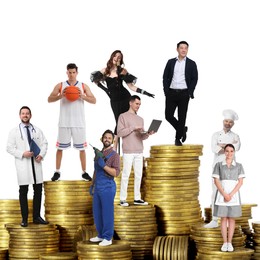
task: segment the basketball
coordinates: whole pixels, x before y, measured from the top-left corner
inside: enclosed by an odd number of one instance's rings
[[[67,99],[68,100],[72,102],[78,99],[79,97],[79,89],[77,87],[73,86],[69,86],[64,90],[66,90],[65,92],[65,96]]]

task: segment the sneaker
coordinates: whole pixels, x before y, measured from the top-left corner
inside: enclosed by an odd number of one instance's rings
[[[134,200],[134,204],[137,205],[148,205],[148,202],[146,202],[143,200]]]
[[[218,226],[218,221],[214,220],[211,221],[211,222],[203,226],[206,228],[217,228]]]
[[[233,252],[234,250],[234,249],[231,243],[227,243],[227,251],[229,252]]]
[[[52,178],[50,179],[53,181],[58,181],[60,177],[60,173],[59,172],[55,172]]]
[[[99,243],[99,246],[108,246],[112,244],[112,240],[109,240],[103,239],[103,241]]]
[[[227,252],[228,250],[228,243],[225,242],[222,246],[221,249],[222,252]]]
[[[82,175],[82,179],[86,181],[92,181],[92,178],[90,177],[88,173],[84,172]]]
[[[130,205],[125,201],[120,201],[120,206],[126,207]]]
[[[90,242],[102,242],[103,240],[103,239],[98,237],[97,235],[96,237],[90,238]]]

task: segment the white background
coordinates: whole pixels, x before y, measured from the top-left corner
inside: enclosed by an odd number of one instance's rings
[[[190,45],[188,57],[196,61],[199,73],[199,79],[194,99],[190,101],[187,122],[189,129],[186,144],[200,144],[204,146],[200,169],[200,200],[202,212],[210,204],[211,190],[211,176],[213,157],[210,146],[212,133],[222,129],[222,110],[230,107],[238,113],[239,118],[232,130],[240,135],[242,144],[241,149],[237,154],[237,160],[243,164],[247,177],[241,190],[244,203],[255,203],[259,206],[253,208],[253,220],[260,220],[259,172],[259,140],[258,136],[259,130],[258,116],[259,106],[259,67],[257,63],[260,58],[259,45],[259,14],[256,1],[228,0],[167,1],[143,0],[95,0],[90,1],[76,0],[72,1],[64,0],[46,1],[24,0],[13,1],[1,1],[0,12],[1,35],[0,46],[1,100],[0,104],[1,120],[0,156],[1,160],[0,187],[0,199],[18,198],[18,188],[13,157],[6,152],[6,142],[9,131],[20,122],[18,113],[21,106],[27,105],[31,108],[33,116],[31,122],[43,130],[49,142],[49,149],[44,162],[44,180],[50,180],[55,169],[55,145],[58,127],[59,102],[48,104],[47,99],[55,84],[67,79],[66,72],[66,65],[71,62],[77,64],[79,68],[78,80],[87,83],[98,100],[95,105],[85,103],[87,127],[87,141],[93,145],[101,148],[100,135],[107,129],[114,129],[114,119],[108,98],[103,91],[90,82],[89,76],[92,71],[102,69],[114,50],[119,49],[123,52],[126,68],[129,72],[138,77],[137,86],[155,94],[155,99],[141,95],[142,103],[139,113],[144,119],[147,128],[153,118],[164,120],[159,132],[146,141],[144,155],[148,158],[151,145],[173,144],[175,133],[170,125],[164,118],[164,97],[162,85],[162,75],[167,60],[176,56],[176,43],[185,39]],[[71,149],[64,152],[62,164],[62,179],[80,179],[81,170],[77,151]],[[93,168],[93,150],[89,147],[87,151],[87,170],[92,176]]]

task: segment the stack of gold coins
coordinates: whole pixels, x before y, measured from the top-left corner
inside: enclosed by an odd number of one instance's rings
[[[5,224],[10,236],[9,245],[9,259],[39,259],[40,254],[44,253],[59,252],[59,232],[54,224],[43,225],[33,224],[29,223],[28,227],[24,228],[17,224]]]
[[[130,206],[126,207],[115,205],[114,224],[115,233],[119,239],[128,241],[131,247],[133,259],[144,259],[152,256],[153,243],[155,238],[157,235],[157,228],[155,212],[155,207],[151,204],[144,206],[130,204]]]
[[[191,226],[191,231],[190,238],[195,241],[197,250],[200,253],[204,253],[206,249],[206,251],[220,251],[221,247],[223,244],[223,240],[220,227],[216,228],[206,228],[201,224],[197,224],[199,225],[195,225]],[[232,244],[235,250],[235,251],[240,250],[240,251],[244,249],[245,248],[245,244],[246,236],[243,232],[240,226],[236,225],[233,238],[232,240]]]
[[[260,221],[254,221],[253,223],[252,221],[253,235],[254,249],[255,251],[253,257],[251,259],[257,260],[260,259]]]
[[[156,205],[159,230],[159,235],[188,235],[190,232],[190,225],[201,222],[203,221],[199,202],[198,198],[199,194],[199,182],[198,182],[200,162],[198,158],[202,153],[202,145],[185,145],[181,146],[169,145],[162,145],[158,146],[152,146],[150,152],[150,158],[147,158],[147,163],[145,185],[145,200]]]
[[[133,167],[132,167],[128,182],[127,197],[127,201],[132,202],[134,201],[134,171]],[[123,168],[123,158],[120,158],[120,171],[121,169],[119,176],[116,178],[115,179],[117,190],[116,188],[115,204],[119,204],[120,200],[120,194],[121,180]],[[146,174],[145,167],[145,163],[144,165],[140,191],[141,192],[141,196],[144,197],[144,186],[145,172]]]
[[[77,243],[80,241],[89,241],[91,237],[92,238],[98,236],[95,225],[83,225],[79,227],[74,236],[73,247],[73,251],[76,252],[77,250]]]
[[[51,182],[53,181],[44,182],[45,200],[45,215],[47,220],[51,223],[57,224],[60,231],[60,251],[64,252],[68,251],[72,251],[73,247],[73,242],[75,233],[80,225],[93,225],[92,202],[92,197],[89,193],[89,188],[92,182],[68,180],[69,181],[65,181]]]
[[[0,247],[0,260],[5,260],[9,258],[7,258],[8,256],[8,250],[9,249],[5,248]]]
[[[153,247],[153,259],[160,260],[170,260],[174,259],[179,260],[177,259],[183,260],[187,260],[188,258],[188,246],[189,236],[157,236],[154,242]]]
[[[16,223],[16,224],[20,223],[22,219],[21,214],[20,208],[20,204],[18,199],[7,199],[5,200],[0,200],[0,247],[8,248],[9,240],[9,234],[5,227],[5,224],[10,223]],[[32,220],[32,200],[28,200],[28,204],[29,212],[28,221],[31,222]]]
[[[45,253],[40,255],[39,259],[42,260],[74,260],[78,259],[77,254],[73,252],[57,252],[55,253]]]
[[[241,248],[243,249],[236,249],[235,251],[231,252],[221,252],[220,250],[218,251],[213,251],[209,249],[205,249],[197,254],[196,259],[199,260],[250,260],[254,250],[246,248]]]
[[[93,243],[88,241],[84,241],[78,242],[77,249],[78,259],[83,260],[95,259],[110,260],[132,260],[132,255],[130,245],[126,241],[114,240],[111,246],[100,246],[96,243]]]

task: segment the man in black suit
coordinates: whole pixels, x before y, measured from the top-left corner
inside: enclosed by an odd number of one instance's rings
[[[182,41],[177,44],[178,57],[168,60],[163,75],[163,83],[164,91],[166,99],[165,116],[166,120],[174,127],[176,131],[175,140],[175,145],[180,146],[186,140],[188,127],[185,125],[187,112],[188,108],[189,100],[194,98],[193,94],[198,80],[198,75],[197,66],[195,62],[187,57],[188,49],[189,45],[186,41]],[[177,118],[174,115],[176,108],[178,109]]]

